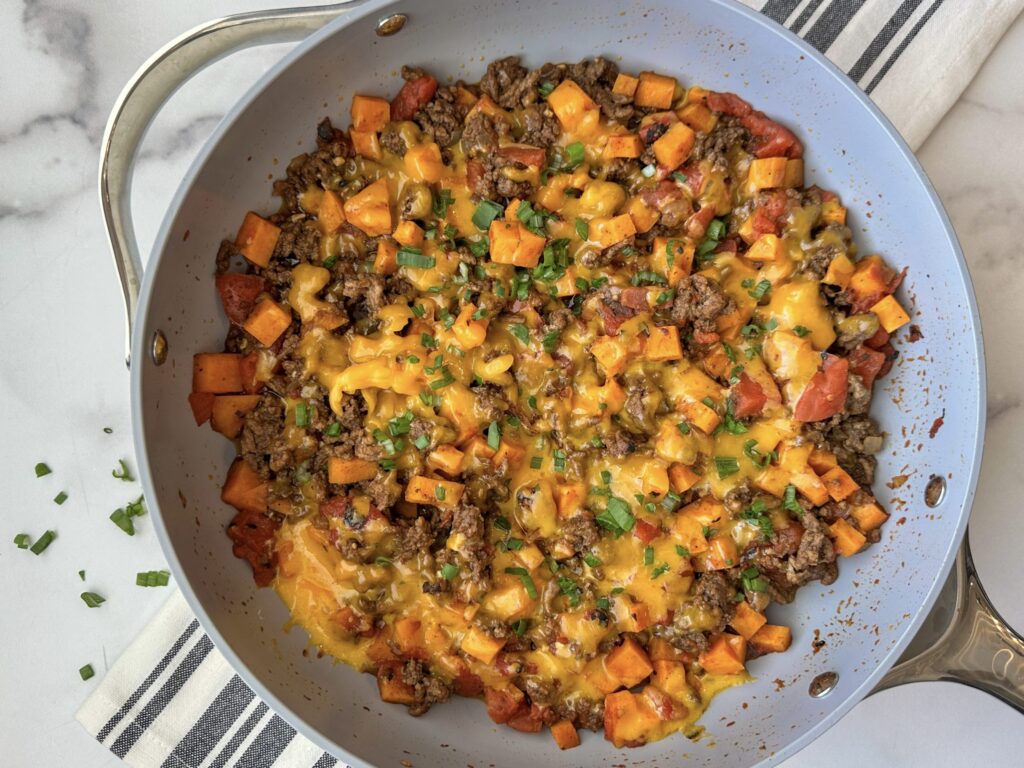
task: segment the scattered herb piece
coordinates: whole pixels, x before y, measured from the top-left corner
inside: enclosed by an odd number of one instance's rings
[[[45,463],[40,462],[35,465],[35,474],[37,478],[45,476],[52,473],[52,471],[49,466]]]
[[[79,673],[82,681],[86,681],[90,679],[95,675],[94,670],[91,664],[86,664],[79,669]]]
[[[154,571],[138,572],[136,578],[136,585],[143,587],[158,587],[167,586],[169,581],[169,572],[165,570]]]
[[[56,537],[55,531],[47,530],[35,543],[31,545],[30,550],[34,555],[39,555],[46,550]]]
[[[81,592],[81,598],[89,608],[94,608],[98,607],[105,602],[105,598],[93,592]]]

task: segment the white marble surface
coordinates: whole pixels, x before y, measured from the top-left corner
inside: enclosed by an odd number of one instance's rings
[[[160,44],[206,18],[255,6],[238,0],[94,3],[53,0],[0,0],[0,25],[6,41],[0,91],[0,307],[3,329],[0,402],[7,437],[0,445],[6,499],[0,521],[0,749],[3,766],[115,766],[120,764],[80,729],[72,714],[103,673],[166,597],[162,590],[135,587],[134,573],[164,566],[149,520],[142,518],[132,539],[106,521],[110,512],[138,494],[138,487],[109,476],[118,458],[132,456],[120,297],[106,246],[95,189],[97,151],[106,115],[124,81]],[[982,306],[989,363],[990,399],[987,453],[971,527],[978,565],[997,606],[1012,623],[1024,628],[1024,604],[1019,597],[1024,568],[1019,552],[1024,536],[1022,457],[1024,369],[1020,364],[1019,317],[1024,292],[1024,177],[1018,138],[1024,131],[1024,91],[1019,86],[1024,60],[1024,16],[1009,31],[977,78],[919,153],[961,237]],[[786,766],[941,765],[1019,764],[1024,750],[1024,719],[984,694],[951,684],[909,686],[871,698]],[[238,93],[285,50],[276,47],[239,54],[200,75],[180,92],[159,118],[143,149],[135,184],[136,226],[144,248],[151,242],[170,197],[194,152]],[[58,532],[57,541],[39,558],[9,543],[18,531],[37,536],[49,527]],[[78,596],[83,589],[95,589],[109,599],[99,610],[88,610]],[[76,670],[89,661],[98,677],[83,684]],[[36,480],[32,466],[44,459],[54,474]],[[62,489],[70,495],[63,507],[50,501]]]

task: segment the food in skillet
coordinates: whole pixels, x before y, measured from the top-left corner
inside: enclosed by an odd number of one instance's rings
[[[751,659],[790,647],[791,629],[769,622],[770,604],[790,602],[801,584],[836,579],[837,561],[876,541],[887,515],[869,492],[882,434],[867,416],[873,384],[893,363],[890,334],[909,319],[892,294],[903,276],[874,255],[858,259],[843,205],[833,193],[804,185],[802,146],[794,134],[733,94],[711,92],[650,71],[629,76],[605,59],[528,70],[512,57],[491,63],[481,83],[440,86],[431,75],[408,67],[396,99],[355,95],[348,132],[320,123],[316,151],[295,158],[274,188],[282,207],[268,218],[249,212],[235,241],[222,244],[216,280],[231,327],[223,352],[196,355],[191,401],[197,418],[238,443],[222,497],[238,510],[228,529],[236,555],[250,562],[258,585],[274,585],[295,619],[325,652],[377,677],[381,697],[420,714],[453,694],[482,697],[493,720],[530,733],[548,727],[562,749],[579,744],[577,729],[602,730],[616,746],[644,744],[676,731],[696,733],[695,723],[717,691],[745,681]]]

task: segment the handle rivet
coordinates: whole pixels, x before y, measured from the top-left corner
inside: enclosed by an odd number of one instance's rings
[[[162,331],[158,330],[154,332],[151,344],[150,353],[152,362],[157,366],[161,365],[166,361],[168,350],[168,345],[165,337]]]
[[[932,508],[936,507],[943,501],[946,491],[946,483],[945,478],[940,475],[932,474],[925,488],[925,502],[928,507]]]
[[[383,37],[390,36],[399,32],[405,25],[408,20],[407,14],[397,13],[383,18],[378,22],[376,29],[376,35]]]
[[[811,682],[808,692],[811,697],[818,698],[823,698],[834,690],[838,682],[839,677],[837,673],[833,672],[826,672],[818,675]]]

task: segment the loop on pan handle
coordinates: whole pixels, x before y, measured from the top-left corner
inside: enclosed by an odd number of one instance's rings
[[[952,585],[947,585],[946,592],[955,589],[951,605],[943,605],[943,597],[933,610],[933,615],[944,610],[953,612],[942,635],[933,645],[917,655],[900,662],[882,680],[875,692],[907,683],[939,680],[957,682],[985,691],[1024,713],[1024,639],[998,613],[987,596],[975,569],[968,539],[966,534],[951,577]]]
[[[126,363],[130,365],[131,337],[142,277],[142,265],[131,217],[131,176],[138,147],[155,114],[181,85],[206,66],[233,52],[256,45],[300,41],[362,0],[343,0],[331,5],[244,13],[212,21],[192,29],[166,45],[143,64],[121,92],[108,120],[101,146],[99,173],[99,191],[105,224],[122,289],[126,313]]]

